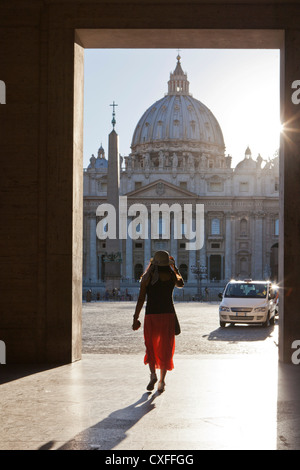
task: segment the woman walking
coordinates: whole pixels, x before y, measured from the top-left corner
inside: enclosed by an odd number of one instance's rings
[[[165,378],[167,371],[174,369],[173,358],[175,347],[175,310],[173,302],[173,291],[175,286],[181,288],[184,286],[184,281],[177,268],[174,260],[167,251],[157,251],[151,260],[146,270],[141,279],[140,291],[133,319],[132,330],[137,330],[141,324],[138,319],[142,308],[146,298],[147,300],[144,323],[144,336],[146,351],[144,359],[144,364],[149,364],[150,372],[150,381],[147,387],[149,391],[153,390],[154,386],[157,381],[156,369],[160,369],[160,380],[158,384],[158,391],[163,393],[165,386]]]

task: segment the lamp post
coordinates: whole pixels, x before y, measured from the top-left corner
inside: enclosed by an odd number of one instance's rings
[[[192,273],[195,274],[197,281],[197,300],[199,301],[202,299],[201,284],[202,279],[205,279],[207,276],[207,270],[206,266],[200,264],[200,262],[198,262],[197,265],[195,265],[191,266]]]

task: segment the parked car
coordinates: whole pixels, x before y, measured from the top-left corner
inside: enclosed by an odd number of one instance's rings
[[[237,323],[248,324],[261,324],[266,328],[269,324],[274,326],[275,318],[275,293],[272,288],[272,283],[268,281],[254,281],[250,280],[239,281],[231,280],[226,286],[223,294],[219,294],[221,301],[219,308],[220,327],[225,327],[227,323],[233,324]]]

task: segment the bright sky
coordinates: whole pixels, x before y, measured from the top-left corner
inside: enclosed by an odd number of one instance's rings
[[[189,90],[193,97],[204,103],[212,112],[221,126],[226,147],[226,154],[233,156],[233,166],[243,159],[248,144],[255,160],[260,152],[263,159],[272,158],[279,146],[280,119],[279,114],[279,61],[280,55],[278,50],[180,49],[182,69],[186,72],[190,85]],[[96,156],[101,143],[108,157],[108,135],[112,129],[112,102],[117,103],[115,129],[119,136],[119,151],[122,156],[130,154],[131,140],[136,126],[143,113],[155,102],[163,97],[167,92],[170,73],[174,70],[177,62],[176,57],[178,53],[176,49],[85,49],[85,62],[84,135],[84,168],[88,166],[92,153]]]

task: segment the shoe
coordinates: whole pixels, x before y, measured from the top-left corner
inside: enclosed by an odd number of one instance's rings
[[[164,393],[165,387],[165,383],[164,381],[160,381],[158,384],[158,389],[157,387],[158,392],[162,393],[163,391]]]
[[[154,388],[154,386],[157,381],[157,377],[155,373],[151,373],[150,376],[150,381],[148,385],[147,384],[147,389],[148,391],[152,391]]]

